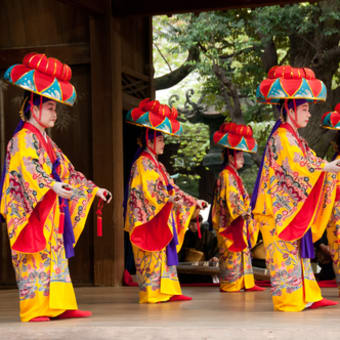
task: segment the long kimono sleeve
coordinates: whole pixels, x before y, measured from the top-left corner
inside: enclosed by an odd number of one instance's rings
[[[13,137],[8,146],[6,159],[7,165],[7,172],[5,176],[3,190],[3,196],[1,202],[1,213],[6,219],[10,243],[12,249],[26,253],[33,253],[44,249],[46,242],[50,234],[51,230],[44,230],[44,223],[49,213],[56,203],[56,195],[51,188],[55,182],[51,175],[52,169],[52,164],[47,161],[47,155],[35,135],[26,129],[23,129]]]
[[[173,236],[171,227],[168,223],[173,205],[169,200],[171,195],[168,190],[167,185],[161,173],[151,160],[144,156],[140,156],[134,164],[131,170],[131,177],[129,187],[125,224],[125,230],[129,232],[131,243],[143,250],[150,251],[159,251],[165,247],[171,240]]]
[[[181,190],[178,186],[174,184],[172,180],[171,181],[174,188],[176,196],[179,198],[179,202],[172,210],[172,217],[176,226],[177,236],[178,234],[178,239],[177,252],[179,252],[183,244],[185,234],[189,226],[191,220],[194,214],[196,209],[197,201],[195,198]]]
[[[251,214],[249,198],[244,189],[245,196],[243,196],[237,184],[237,182],[233,174],[227,170],[223,170],[218,177],[212,210],[212,218],[214,229],[216,230],[219,244],[220,247],[229,249],[231,251],[240,251],[246,248],[248,244],[248,238],[251,238],[251,243],[255,244],[257,236],[254,229],[254,224],[252,219],[245,220],[245,216]]]
[[[88,214],[97,192],[99,188],[91,181],[86,178],[80,171],[76,171],[74,167],[67,157],[62,153],[60,149],[57,149],[57,154],[61,162],[60,171],[60,175],[61,181],[68,184],[72,187],[73,191],[72,199],[69,202],[69,208],[74,235],[76,244],[84,228],[85,224]]]
[[[335,194],[335,174],[322,172],[326,162],[315,156],[314,152],[304,142],[305,154],[292,134],[284,128],[279,128],[269,142],[264,161],[264,165],[261,177],[258,200],[253,212],[258,222],[267,216],[271,216],[274,218],[277,232],[280,238],[287,241],[292,241],[301,238],[311,226],[313,234],[313,239],[318,238],[326,226],[334,204]]]
[[[328,243],[330,247],[333,252],[335,258],[339,258],[339,252],[337,251],[339,247],[340,239],[340,173],[337,173],[336,177],[336,194],[335,201],[331,217],[328,223],[327,228],[327,237]],[[340,155],[337,155],[336,159],[340,161]]]

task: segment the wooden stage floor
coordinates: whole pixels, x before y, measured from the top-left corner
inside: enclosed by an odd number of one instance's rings
[[[139,305],[137,301],[138,291],[136,287],[122,287],[116,288],[100,287],[76,288],[79,308],[93,311],[93,317],[86,319],[75,319],[63,320],[40,323],[20,323],[18,317],[18,303],[16,290],[0,290],[0,339],[42,340],[51,339],[93,340],[110,339],[136,339],[141,340],[158,339],[249,339],[253,340],[262,339],[309,339],[340,339],[340,304],[336,306],[297,313],[273,312],[270,291],[260,292],[234,293],[220,293],[216,287],[183,287],[183,293],[192,296],[194,300],[187,302],[178,302],[148,305]],[[325,297],[339,301],[336,288],[326,288],[322,290]]]

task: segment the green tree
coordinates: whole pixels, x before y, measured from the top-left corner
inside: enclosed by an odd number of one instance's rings
[[[198,71],[203,81],[201,85],[201,93],[205,95],[206,101],[214,104],[230,120],[241,123],[271,119],[276,115],[270,106],[256,104],[255,92],[257,85],[264,79],[269,68],[277,64],[290,64],[297,67],[303,66],[312,68],[318,78],[324,81],[328,89],[328,103],[315,105],[312,109],[312,120],[303,133],[311,145],[321,156],[325,153],[334,134],[319,128],[320,116],[326,111],[331,110],[340,99],[339,72],[340,50],[339,44],[340,36],[340,0],[329,0],[311,4],[303,3],[281,7],[275,6],[253,9],[244,9],[201,13],[197,16],[193,14],[185,14],[173,16],[163,21],[164,28],[158,32],[158,37],[172,43],[169,48],[163,51],[164,55],[188,52],[199,49],[199,57],[190,60],[186,59],[184,65],[191,65],[189,73],[194,69]],[[172,77],[172,72],[163,75],[163,89],[167,77]]]

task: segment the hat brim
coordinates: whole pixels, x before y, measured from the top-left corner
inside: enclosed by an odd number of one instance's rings
[[[321,125],[321,127],[326,129],[339,131],[340,129],[340,127],[338,128],[331,127],[323,125]]]
[[[174,136],[179,138],[181,136],[181,132],[180,134],[169,133],[171,132],[161,129],[150,126],[144,125],[127,120],[126,121],[126,122],[132,125],[134,125],[140,127],[147,128],[164,133],[168,135]],[[179,131],[181,131],[180,129]]]
[[[6,79],[4,79],[5,82],[11,85],[13,85],[19,88],[36,94],[46,98],[51,99],[51,100],[68,106],[73,107],[76,102],[76,101],[73,103],[66,102],[58,99],[54,97],[50,96],[46,94],[43,94],[28,87],[17,84],[14,83]]]
[[[257,153],[257,145],[255,149],[254,147],[254,150],[245,149],[236,147],[232,147],[232,146],[219,143],[215,144],[224,148],[227,148],[235,150],[240,151],[251,153]]]

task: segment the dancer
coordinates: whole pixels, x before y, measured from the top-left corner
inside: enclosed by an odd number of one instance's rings
[[[21,110],[21,120],[14,135],[8,144],[4,168],[1,181],[1,214],[7,224],[13,263],[19,292],[21,321],[48,321],[55,318],[89,317],[91,312],[78,310],[76,299],[68,268],[68,259],[74,255],[74,247],[84,227],[89,210],[95,196],[109,202],[107,198],[110,193],[105,189],[98,187],[81,173],[75,170],[72,164],[46,133],[46,129],[53,127],[57,118],[56,102],[73,106],[76,99],[75,88],[70,84],[71,74],[70,67],[53,58],[48,58],[43,54],[32,53],[25,56],[22,64],[12,65],[5,73],[4,78],[8,82],[26,90]]]
[[[224,158],[223,169],[219,174],[216,185],[212,209],[212,218],[213,226],[216,231],[220,252],[220,257],[219,261],[220,269],[220,292],[237,292],[243,289],[247,291],[261,291],[265,289],[255,285],[254,277],[252,267],[250,250],[256,243],[258,235],[258,229],[256,229],[252,218],[249,195],[245,189],[241,178],[237,171],[242,168],[244,163],[244,157],[243,152],[257,152],[257,143],[253,137],[253,133],[250,126],[240,125],[233,123],[223,123],[213,137],[215,143],[224,147],[223,156]]]
[[[125,212],[125,230],[129,232],[133,250],[137,274],[137,280],[140,288],[139,297],[139,303],[153,303],[170,301],[191,300],[191,297],[183,296],[181,290],[177,275],[176,266],[178,262],[177,253],[182,245],[185,233],[194,214],[206,204],[203,200],[198,200],[182,191],[176,186],[164,167],[158,160],[158,155],[162,154],[164,149],[164,139],[162,132],[178,136],[183,131],[177,119],[177,110],[161,104],[157,101],[150,101],[146,99],[140,102],[139,107],[128,112],[127,121],[129,123],[146,127],[142,141],[143,145],[137,153],[135,161],[132,166],[128,190],[126,195]]]
[[[295,68],[288,66],[275,66],[269,71],[268,76],[260,85],[257,91],[258,100],[265,103],[278,104],[282,117],[275,125],[267,143],[252,198],[252,203],[254,218],[261,231],[266,251],[266,259],[267,267],[270,272],[274,309],[281,311],[301,311],[307,308],[314,308],[337,304],[322,298],[321,291],[315,279],[310,262],[310,258],[314,257],[313,241],[318,240],[324,232],[332,211],[335,199],[336,173],[340,171],[337,161],[328,162],[318,158],[299,134],[298,129],[306,126],[310,117],[309,106],[311,102],[326,99],[326,87],[320,80],[316,79],[313,71],[307,68]]]
[[[340,297],[340,173],[337,176],[337,182],[335,203],[331,217],[327,227],[327,234],[328,246],[322,245],[324,250],[328,252],[332,259],[333,264],[333,268],[335,275],[338,288],[338,294]],[[322,127],[333,130],[338,131],[336,138],[336,152],[333,159],[340,161],[340,103],[338,103],[333,111],[325,113],[322,117],[321,122]]]

